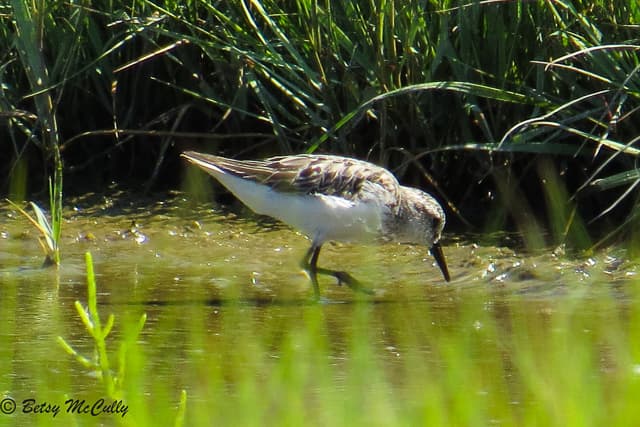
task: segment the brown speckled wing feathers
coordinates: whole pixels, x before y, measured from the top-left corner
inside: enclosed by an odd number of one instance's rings
[[[263,161],[241,161],[212,156],[208,160],[214,163],[223,170],[241,177],[262,183],[280,191],[289,191],[310,194],[316,193],[342,197],[348,200],[356,200],[362,198],[361,190],[365,184],[372,185],[378,185],[389,192],[389,196],[395,196],[398,192],[398,183],[395,177],[384,169],[373,164],[353,159],[347,161],[343,158],[334,156],[312,155],[295,155],[269,158]]]

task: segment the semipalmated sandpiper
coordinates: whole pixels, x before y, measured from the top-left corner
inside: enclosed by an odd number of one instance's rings
[[[429,194],[418,189],[400,185],[395,177],[387,170],[371,163],[350,158],[331,155],[296,155],[275,157],[260,161],[249,160],[241,161],[187,150],[182,156],[214,177],[239,199],[256,213],[271,216],[301,231],[311,239],[312,244],[301,264],[309,275],[317,298],[319,297],[317,273],[334,276],[338,281],[356,289],[367,291],[349,273],[317,267],[317,262],[321,247],[327,241],[363,242],[381,240],[428,245],[446,281],[451,279],[439,241],[445,222],[445,214],[439,203]]]

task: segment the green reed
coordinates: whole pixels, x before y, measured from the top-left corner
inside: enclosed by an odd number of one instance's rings
[[[43,235],[43,246],[46,256],[45,265],[60,265],[60,239],[62,223],[62,203],[63,165],[60,149],[60,139],[55,104],[50,88],[51,84],[49,68],[42,48],[45,22],[48,18],[47,4],[43,1],[33,2],[22,0],[13,0],[11,4],[13,13],[15,32],[14,40],[23,69],[28,81],[28,93],[22,94],[34,100],[37,129],[27,127],[20,121],[26,114],[16,115],[17,126],[25,133],[28,141],[33,141],[39,144],[48,157],[52,159],[53,171],[49,179],[49,204],[51,216],[50,223],[39,207],[32,203],[36,219],[31,218],[27,215]]]
[[[87,307],[85,308],[80,301],[75,301],[75,308],[87,331],[94,342],[96,351],[93,360],[82,355],[77,351],[63,338],[59,336],[58,341],[65,351],[76,358],[78,362],[86,368],[99,373],[99,377],[104,385],[108,397],[119,397],[122,380],[122,374],[125,370],[124,366],[120,367],[119,374],[114,377],[110,360],[107,350],[107,344],[106,339],[114,326],[115,316],[111,313],[103,327],[97,307],[97,289],[93,267],[92,255],[87,251],[85,258],[87,273]],[[147,316],[143,314],[139,320],[138,331],[142,330]],[[127,351],[125,346],[122,351]]]
[[[135,324],[125,325],[126,335],[120,342],[117,354],[117,365],[114,361],[114,352],[107,340],[115,324],[115,316],[111,313],[104,324],[99,313],[97,295],[98,291],[95,277],[93,260],[90,252],[86,252],[85,256],[87,291],[87,300],[86,307],[79,301],[75,301],[75,309],[95,347],[93,357],[84,356],[62,337],[58,335],[57,340],[64,351],[75,358],[82,367],[97,375],[104,389],[105,396],[111,399],[119,399],[135,401],[134,396],[127,393],[127,383],[132,383],[127,377],[137,375],[128,371],[133,368],[126,365],[129,361],[133,362],[135,370],[136,357],[131,354],[136,351],[136,343],[147,321],[147,316],[144,312]],[[174,422],[175,427],[184,425],[184,420],[187,403],[187,392],[182,390],[177,412]],[[137,425],[136,420],[145,420],[140,415],[132,414],[127,418],[122,416],[122,425]]]
[[[381,163],[399,167],[400,171],[420,159],[426,160],[443,175],[459,162],[499,181],[501,175],[530,180],[521,170],[535,169],[539,157],[579,159],[575,164],[587,166],[590,176],[565,192],[576,201],[574,212],[562,223],[552,216],[559,204],[548,198],[549,226],[571,229],[580,216],[590,220],[608,213],[635,192],[634,167],[627,166],[637,154],[633,120],[637,112],[637,43],[633,43],[633,25],[639,10],[622,1],[613,8],[596,3],[597,19],[591,14],[595,10],[570,1],[510,2],[492,5],[479,3],[367,1],[345,4],[330,2],[281,2],[249,0],[225,5],[204,2],[189,12],[205,16],[212,26],[195,25],[182,10],[148,1],[144,4],[167,16],[174,24],[150,30],[176,40],[184,40],[199,48],[215,69],[225,70],[214,83],[197,72],[198,90],[170,81],[158,81],[222,112],[226,124],[233,126],[235,118],[249,117],[268,124],[278,142],[277,152],[324,150],[366,156]],[[604,211],[591,212],[577,195],[607,200],[609,195],[595,195],[599,189],[626,186],[627,190]],[[458,192],[453,179],[440,178],[440,185],[455,187],[449,194]],[[565,233],[556,233],[552,243],[563,243]],[[614,22],[615,32],[604,31],[605,22]],[[540,174],[532,174],[541,186],[545,186]],[[589,237],[579,239],[578,247],[584,247]],[[461,175],[455,182],[467,182],[470,177]],[[250,108],[252,101],[260,106],[258,113]],[[506,184],[496,183],[497,191]]]
[[[65,167],[81,180],[90,175],[99,187],[105,175],[146,180],[147,190],[162,176],[172,177],[172,136],[183,140],[190,136],[208,141],[200,149],[255,156],[319,150],[367,158],[397,170],[405,180],[433,184],[460,212],[477,204],[479,195],[507,186],[494,182],[505,175],[531,188],[542,183],[535,164],[542,155],[558,163],[570,161],[571,173],[587,175],[566,189],[576,204],[576,214],[588,220],[622,216],[626,221],[619,234],[634,222],[637,144],[635,124],[638,96],[637,28],[639,9],[626,1],[583,3],[569,0],[518,2],[390,1],[364,0],[353,3],[253,0],[233,2],[153,2],[113,3],[108,10],[95,6],[14,0],[0,16],[8,24],[0,30],[0,44],[21,51],[16,60],[5,58],[0,63],[0,106],[10,124],[5,144],[10,152],[13,188],[25,188],[27,149],[34,144],[53,159],[54,189],[62,189],[61,154],[73,162]],[[458,200],[452,195],[467,194],[467,182],[479,183],[467,199]],[[54,191],[54,204],[59,205],[61,191]],[[21,41],[15,43],[14,21]],[[494,220],[482,217],[478,224]]]
[[[44,211],[35,202],[29,202],[34,214],[33,216],[9,199],[6,200],[30,222],[39,233],[38,239],[45,256],[43,267],[47,267],[52,265],[59,266],[60,260],[60,250],[59,246],[61,226],[61,209],[54,205],[54,196],[53,189],[50,181],[50,188],[51,208],[52,216],[50,221]]]

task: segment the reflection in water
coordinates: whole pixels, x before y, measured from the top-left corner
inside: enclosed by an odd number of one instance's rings
[[[42,259],[34,231],[5,204],[0,205],[0,285],[1,301],[3,389],[25,398],[33,394],[54,399],[65,393],[100,396],[97,379],[58,347],[55,337],[62,336],[83,354],[93,355],[93,347],[75,310],[74,300],[86,301],[84,251],[93,253],[98,284],[100,312],[117,316],[112,343],[127,335],[127,328],[145,311],[149,317],[130,365],[128,388],[163,390],[169,400],[185,387],[194,406],[215,404],[220,416],[235,416],[232,403],[246,398],[248,383],[257,393],[281,383],[301,388],[305,399],[331,399],[334,393],[345,393],[345,399],[359,395],[390,403],[399,397],[407,407],[472,390],[498,408],[503,400],[514,406],[536,405],[539,384],[579,381],[588,368],[609,381],[624,373],[627,332],[636,329],[635,288],[626,286],[635,276],[635,266],[622,261],[622,251],[609,250],[585,259],[572,259],[554,252],[530,254],[517,247],[481,247],[468,238],[449,236],[445,244],[453,281],[445,285],[424,248],[401,245],[325,247],[324,264],[346,269],[377,292],[373,298],[336,285],[330,278],[320,278],[327,303],[314,305],[308,279],[299,269],[299,257],[308,245],[304,237],[287,228],[261,218],[243,218],[207,205],[192,205],[177,196],[169,201],[142,205],[116,199],[75,203],[76,208],[65,213],[60,271],[39,269]],[[563,360],[571,360],[571,370],[560,367]]]

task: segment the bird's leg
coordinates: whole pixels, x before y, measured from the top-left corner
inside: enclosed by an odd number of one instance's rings
[[[317,274],[329,275],[335,277],[338,281],[338,285],[345,284],[355,291],[362,292],[371,295],[375,294],[373,291],[365,287],[356,279],[348,273],[344,271],[340,271],[317,267],[317,261],[319,256],[321,245],[317,247],[314,243],[308,251],[302,262],[302,267],[308,272],[313,285],[316,298],[319,298],[319,287],[317,279]]]
[[[319,286],[317,279],[317,260],[319,256],[321,245],[312,244],[302,261],[301,266],[309,275],[313,286],[315,298],[317,301],[320,297]]]

